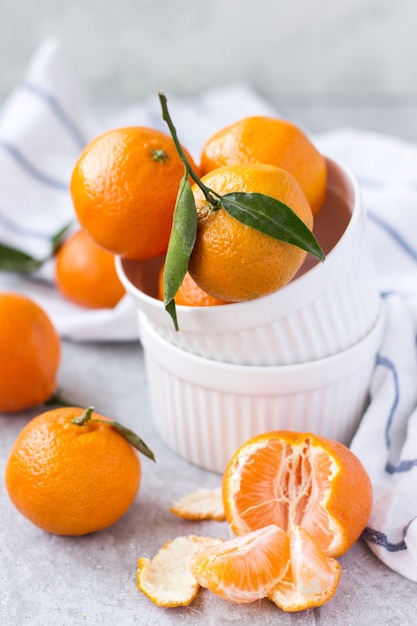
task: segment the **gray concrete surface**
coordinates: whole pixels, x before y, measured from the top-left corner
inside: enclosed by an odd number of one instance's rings
[[[52,536],[35,527],[17,512],[9,501],[2,480],[0,484],[0,625],[5,626],[144,626],[189,625],[216,626],[220,624],[304,626],[404,626],[415,623],[417,604],[416,585],[387,569],[360,540],[340,561],[343,568],[342,579],[335,597],[323,607],[286,615],[266,600],[246,605],[229,604],[203,589],[189,608],[163,609],[155,606],[135,587],[136,560],[143,555],[151,557],[165,541],[183,534],[201,534],[226,538],[228,533],[225,522],[186,522],[175,517],[167,510],[172,500],[197,488],[218,486],[221,477],[188,464],[166,447],[155,433],[150,412],[142,349],[138,343],[120,344],[77,344],[65,343],[59,383],[64,395],[82,406],[93,404],[102,412],[136,430],[154,451],[158,463],[143,459],[142,485],[136,500],[126,515],[110,529],[79,538]],[[0,475],[4,473],[5,462],[13,442],[21,428],[36,411],[12,416],[0,415]]]
[[[117,3],[75,0],[64,5],[56,0],[3,0],[0,5],[0,103],[22,78],[31,55],[45,36],[55,36],[61,41],[75,77],[94,106],[110,108],[129,104],[162,88],[177,96],[197,94],[204,88],[244,81],[270,99],[283,115],[316,133],[347,125],[382,132],[417,142],[417,61],[415,31],[417,4],[412,0],[295,1],[291,3],[278,0],[215,0],[203,3],[192,0],[121,0]],[[79,539],[51,536],[34,527],[14,509],[0,480],[0,626],[110,626],[191,624],[214,625],[231,623],[295,626],[405,626],[416,622],[417,600],[416,585],[388,569],[359,541],[341,560],[344,576],[334,599],[322,608],[294,614],[283,614],[266,600],[245,606],[230,605],[203,591],[189,608],[166,610],[156,607],[138,591],[134,581],[138,556],[152,556],[163,542],[180,534],[199,533],[227,537],[225,524],[184,522],[173,517],[167,510],[172,499],[197,488],[218,486],[220,477],[188,464],[166,447],[153,429],[142,350],[139,344],[78,344],[65,342],[59,382],[63,395],[82,406],[94,404],[101,412],[135,429],[155,452],[157,464],[144,459],[141,491],[131,509],[117,524],[107,530]],[[26,422],[39,411],[35,410],[12,416],[0,415],[0,476],[15,437]]]
[[[198,523],[184,522],[174,517],[168,509],[173,499],[201,487],[213,487],[219,485],[220,477],[187,463],[164,445],[153,427],[142,350],[138,342],[107,344],[81,344],[65,342],[58,383],[63,395],[81,406],[93,405],[103,413],[124,423],[138,432],[156,453],[156,465],[144,458],[142,485],[137,499],[127,514],[115,525],[107,530],[78,539],[51,536],[36,528],[16,511],[8,499],[3,482],[0,480],[0,625],[5,626],[161,626],[178,624],[197,625],[240,624],[244,626],[251,624],[295,626],[405,626],[415,623],[417,607],[416,585],[392,571],[379,561],[361,540],[341,559],[343,574],[336,596],[323,607],[293,614],[282,613],[266,600],[249,605],[235,606],[219,599],[204,590],[189,608],[167,610],[156,607],[137,590],[135,582],[136,565],[138,556],[152,556],[164,542],[178,535],[191,533],[227,537],[226,524],[211,522]],[[332,107],[320,104],[313,106],[288,105],[284,110],[285,116],[320,131],[342,126],[370,128],[417,141],[415,119],[408,105],[367,107],[355,106]],[[3,475],[7,457],[15,437],[26,422],[39,411],[33,410],[14,416],[0,415],[0,475]]]

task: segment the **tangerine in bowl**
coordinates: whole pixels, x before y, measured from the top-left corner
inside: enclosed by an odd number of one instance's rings
[[[158,280],[164,256],[140,261],[116,258],[116,268],[120,279],[139,312],[146,316],[155,330],[168,342],[195,355],[222,362],[244,365],[291,365],[329,357],[354,345],[368,334],[377,321],[381,306],[373,260],[367,236],[364,209],[360,197],[356,179],[348,169],[334,160],[326,158],[327,170],[326,201],[314,221],[313,231],[327,258],[322,263],[308,254],[296,275],[284,286],[268,295],[242,302],[231,303],[226,306],[176,306],[179,330],[175,330],[173,323],[158,295]]]

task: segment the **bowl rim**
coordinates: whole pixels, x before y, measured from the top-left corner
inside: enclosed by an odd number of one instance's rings
[[[370,359],[374,360],[381,344],[385,320],[384,311],[382,307],[371,330],[359,341],[348,349],[322,359],[290,365],[243,365],[219,361],[194,354],[175,345],[160,335],[143,312],[138,315],[145,360],[150,356],[158,362],[163,368],[184,381],[204,388],[233,393],[252,395],[262,395],[290,394],[329,386],[357,373],[363,367],[368,366]]]
[[[209,307],[196,307],[177,305],[177,314],[180,332],[190,332],[198,334],[236,332],[267,324],[285,317],[306,306],[340,278],[340,273],[335,271],[335,266],[348,268],[351,263],[351,242],[355,240],[355,245],[360,246],[365,233],[365,220],[357,181],[351,170],[338,161],[325,157],[330,172],[336,170],[344,176],[352,192],[352,212],[348,225],[337,243],[327,255],[326,259],[332,258],[332,263],[325,262],[319,263],[274,293],[246,302],[231,303],[225,306]],[[144,312],[161,326],[173,330],[172,320],[164,308],[163,302],[143,292],[131,282],[125,270],[125,264],[133,262],[116,255],[115,260],[117,273],[128,294],[132,297],[138,309]]]

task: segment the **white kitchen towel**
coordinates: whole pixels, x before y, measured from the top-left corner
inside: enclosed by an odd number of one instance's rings
[[[417,247],[415,235],[417,228],[417,146],[391,137],[349,129],[342,129],[316,138],[316,145],[326,154],[345,163],[356,175],[367,214],[367,223],[385,315],[385,332],[377,360],[370,390],[371,400],[350,447],[363,462],[371,478],[374,494],[373,510],[363,537],[373,552],[391,568],[417,583]]]
[[[23,81],[15,89],[0,109],[0,243],[16,248],[40,260],[51,254],[51,238],[68,223],[76,222],[69,193],[69,182],[72,170],[81,151],[88,141],[104,130],[125,125],[143,125],[169,131],[162,117],[157,93],[139,104],[107,116],[101,112],[94,116],[85,102],[67,67],[59,45],[54,39],[47,39],[36,51]],[[29,275],[0,273],[0,290],[13,289],[31,296],[42,306],[51,318],[61,336],[73,340],[107,341],[138,340],[136,310],[127,295],[114,309],[88,310],[64,300],[53,286],[53,260],[44,264],[40,270]],[[223,125],[250,114],[272,114],[273,108],[249,89],[240,85],[215,90],[189,101],[180,101],[169,98],[170,109],[182,143],[197,157],[203,141]]]
[[[417,249],[415,234],[417,229],[417,145],[387,136],[348,128],[312,137],[322,152],[345,163],[357,176],[367,215],[368,229],[385,311],[386,328],[371,387],[371,400],[351,447],[367,467],[374,487],[374,508],[363,537],[376,555],[388,566],[411,580],[417,581]],[[43,258],[50,253],[50,238],[74,216],[67,185],[75,160],[86,142],[101,131],[126,124],[140,124],[164,128],[156,94],[145,101],[98,121],[90,112],[69,74],[56,42],[46,41],[36,53],[26,77],[0,109],[0,242],[23,250],[37,258]],[[68,303],[57,293],[52,281],[52,261],[30,276],[0,273],[0,290],[11,289],[27,293],[40,303],[50,315],[62,337],[74,340],[132,340],[137,338],[136,313],[127,296],[113,309],[89,311]],[[257,114],[278,115],[277,111],[249,88],[239,85],[207,92],[187,101],[168,99],[181,141],[196,158],[205,139],[222,126],[247,115]]]

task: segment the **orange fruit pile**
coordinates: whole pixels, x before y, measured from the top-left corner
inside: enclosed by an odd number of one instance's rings
[[[75,212],[80,223],[98,245],[112,253],[130,259],[146,259],[164,254],[167,249],[179,184],[184,172],[184,167],[171,137],[155,129],[143,127],[115,128],[100,135],[87,145],[74,166],[70,184],[70,189]],[[185,150],[188,160],[198,172],[190,154]]]
[[[55,265],[55,282],[60,293],[68,300],[80,306],[94,309],[103,308],[113,308],[121,299],[126,292],[118,277],[115,267],[114,255],[96,244],[85,230],[78,230],[63,243],[56,254]]]
[[[0,297],[0,412],[12,413],[21,411],[41,404],[48,400],[56,388],[56,381],[61,355],[61,345],[59,336],[49,317],[43,309],[31,299],[23,295],[10,292],[1,292]]]
[[[184,162],[178,153],[173,126],[169,124],[172,137],[154,128],[138,127],[115,128],[102,134],[89,143],[78,159],[73,170],[70,187],[75,213],[82,227],[100,247],[116,255],[133,260],[149,259],[166,254],[171,233],[173,216],[181,179],[185,176]],[[204,185],[221,195],[233,192],[256,193],[269,196],[289,206],[311,231],[314,217],[320,210],[325,200],[327,176],[326,161],[302,130],[287,120],[258,116],[246,118],[220,130],[207,140],[201,154],[201,169]],[[195,184],[192,191],[197,205],[197,234],[184,284],[175,296],[175,303],[190,306],[211,306],[231,302],[248,300],[272,293],[290,281],[304,261],[306,252],[296,245],[272,238],[251,226],[244,225],[222,207],[216,207],[204,196],[199,185]],[[187,149],[181,146],[186,161],[190,182],[200,176],[200,171]],[[61,291],[71,294],[74,290],[71,278],[66,277]],[[75,294],[82,300],[86,294]]]
[[[92,413],[90,420],[83,425],[74,424],[72,420],[83,415],[83,409],[75,407],[66,407],[45,412],[32,419],[23,429],[18,436],[8,458],[5,477],[7,490],[11,500],[19,511],[34,524],[47,532],[64,535],[82,535],[103,529],[117,522],[131,505],[139,489],[141,476],[141,465],[136,452],[124,436],[117,431],[104,417],[97,413]]]
[[[266,596],[283,610],[289,612],[319,606],[330,599],[336,591],[341,575],[340,565],[336,559],[347,551],[359,537],[366,525],[372,507],[372,490],[369,478],[359,459],[345,445],[310,433],[278,431],[256,436],[241,446],[233,456],[223,475],[223,499],[226,517],[237,538],[196,554],[192,561],[192,571],[201,585],[233,602],[244,603]],[[274,554],[276,560],[264,555]]]
[[[302,264],[307,253],[297,246],[278,240],[242,223],[233,217],[222,208],[213,209],[198,186],[194,184],[193,192],[196,203],[198,221],[197,236],[189,264],[189,272],[199,287],[212,296],[222,300],[232,302],[249,300],[272,293],[289,282],[294,276]],[[296,180],[287,172],[275,166],[258,164],[240,164],[214,170],[202,178],[205,185],[221,195],[233,192],[252,192],[264,194],[281,201],[292,209],[308,228],[312,228],[313,220],[311,209]]]
[[[201,156],[201,169],[203,175],[219,167],[228,166],[244,163],[263,163],[277,166],[289,172],[299,183],[311,207],[313,214],[317,215],[323,205],[326,196],[327,168],[325,159],[304,132],[296,125],[286,120],[264,116],[252,116],[240,120],[220,130],[208,139],[203,148]]]

